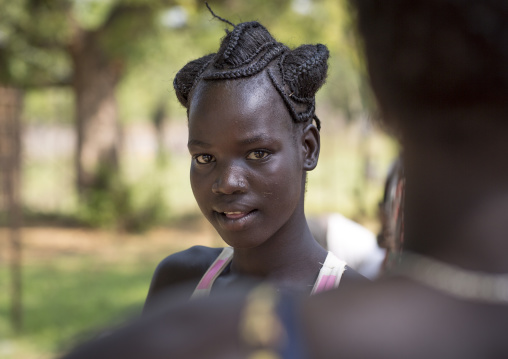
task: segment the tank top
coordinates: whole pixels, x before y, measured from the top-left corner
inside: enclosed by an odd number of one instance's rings
[[[312,289],[311,295],[315,294],[335,288],[337,288],[339,284],[347,263],[339,259],[332,253],[329,251]],[[233,260],[234,249],[231,247],[225,247],[216,259],[210,266],[203,276],[192,294],[191,299],[208,296],[215,280],[229,264]]]

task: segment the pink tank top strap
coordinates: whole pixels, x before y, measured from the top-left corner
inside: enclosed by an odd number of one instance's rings
[[[225,247],[214,262],[211,265],[198,284],[191,297],[191,299],[208,296],[211,290],[213,284],[216,279],[222,272],[225,268],[231,261],[233,257],[233,247]]]
[[[311,295],[326,291],[335,288],[337,288],[340,282],[341,278],[346,266],[346,262],[339,259],[332,253],[329,251],[327,256],[320,271],[317,279],[312,290]]]

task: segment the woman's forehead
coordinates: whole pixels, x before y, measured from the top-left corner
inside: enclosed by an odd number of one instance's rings
[[[190,98],[191,103],[190,108],[192,107],[193,102],[200,101],[204,96],[209,97],[214,97],[227,96],[232,97],[240,101],[248,102],[255,98],[265,99],[269,101],[273,101],[275,97],[280,100],[280,97],[274,88],[265,72],[250,77],[227,80],[201,80],[196,86]]]
[[[279,131],[290,132],[293,128],[293,121],[282,99],[267,77],[256,76],[245,79],[218,81],[203,81],[195,89],[189,109],[189,129],[191,133],[202,132],[211,127],[232,126],[240,130],[252,131],[257,127]]]
[[[261,73],[257,75],[247,78],[228,80],[214,80],[216,81],[203,80],[197,85],[192,95],[189,108],[189,120],[196,115],[201,115],[210,111],[220,112],[224,115],[241,115],[255,114],[262,116],[271,114],[277,115],[282,121],[285,117],[290,124],[292,121],[291,117],[281,97],[266,74]]]

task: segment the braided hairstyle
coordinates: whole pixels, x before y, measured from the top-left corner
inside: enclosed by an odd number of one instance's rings
[[[234,27],[232,31],[226,30],[226,36],[222,39],[220,47],[217,53],[207,55],[187,63],[177,74],[173,83],[178,101],[189,110],[191,92],[200,81],[232,80],[254,76],[266,69],[273,85],[282,98],[292,118],[295,123],[306,123],[315,120],[318,131],[321,127],[320,121],[315,114],[315,94],[325,81],[327,73],[329,52],[326,46],[320,44],[314,45],[303,45],[293,50],[273,38],[266,28],[256,21],[242,23],[235,25],[211,13]]]

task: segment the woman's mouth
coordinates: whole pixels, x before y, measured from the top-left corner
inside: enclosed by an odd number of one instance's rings
[[[222,228],[226,230],[233,231],[244,230],[248,226],[255,220],[257,211],[256,209],[249,211],[235,211],[215,212],[219,223]]]
[[[247,215],[249,213],[247,212],[223,212],[224,215],[229,219],[239,219]]]

